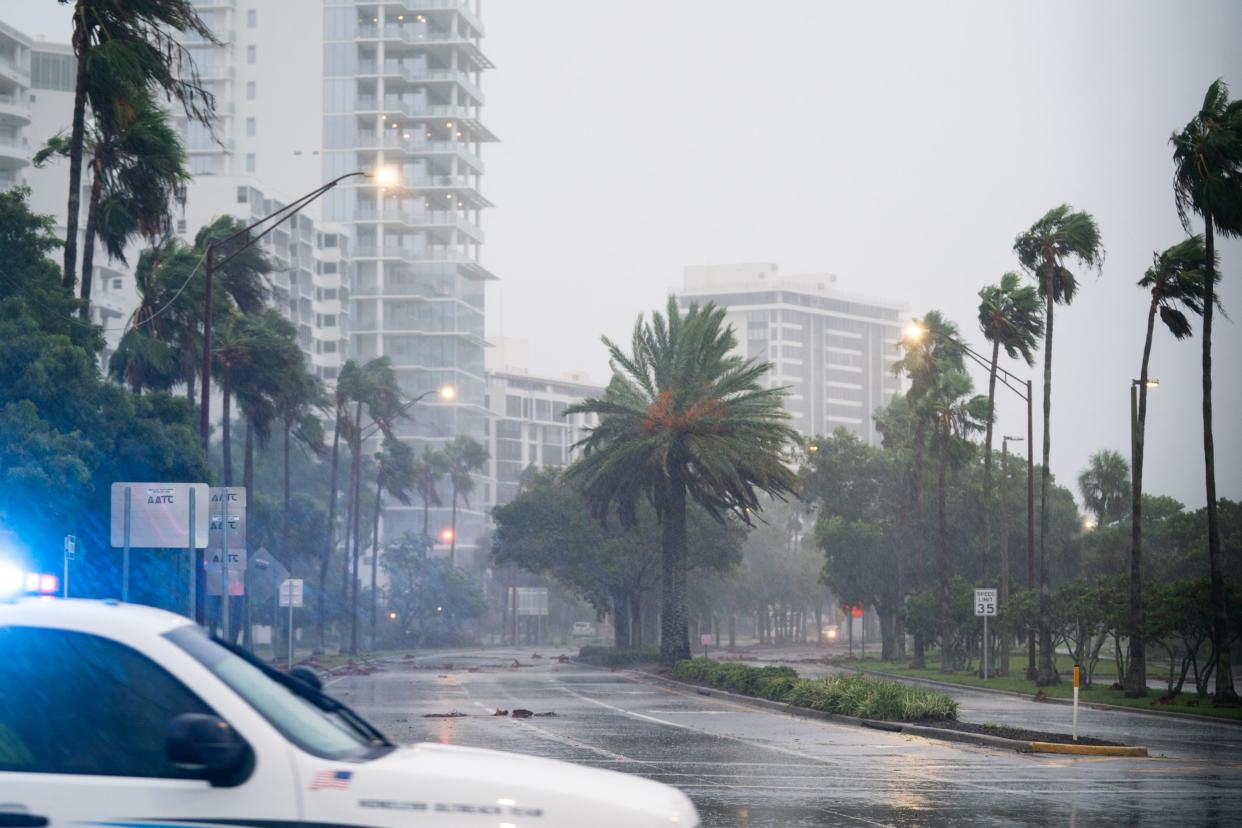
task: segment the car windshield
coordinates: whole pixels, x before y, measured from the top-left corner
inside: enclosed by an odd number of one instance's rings
[[[205,666],[248,704],[257,711],[290,741],[312,754],[329,759],[368,759],[387,751],[392,745],[350,710],[313,690],[254,661],[211,639],[198,627],[186,626],[165,634],[167,638]]]

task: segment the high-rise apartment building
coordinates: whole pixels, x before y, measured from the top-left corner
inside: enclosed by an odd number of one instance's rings
[[[533,375],[527,371],[526,341],[512,338],[493,338],[487,354],[487,404],[490,414],[488,437],[491,477],[495,487],[488,500],[489,506],[506,504],[516,496],[525,470],[567,466],[574,458],[573,446],[587,434],[587,428],[599,422],[596,415],[575,414],[565,417],[566,408],[587,398],[603,396],[604,388],[592,385],[584,374],[568,374],[557,377]]]
[[[28,97],[30,89],[30,43],[25,36],[10,26],[0,23],[0,190],[24,183],[23,171],[30,165],[31,152],[26,130],[31,121]]]
[[[719,266],[686,266],[683,289],[676,293],[681,308],[710,301],[726,309],[728,322],[734,329],[741,355],[773,363],[767,381],[772,386],[787,386],[790,390],[784,404],[792,417],[791,426],[805,435],[828,434],[841,426],[876,445],[881,439],[872,417],[901,387],[891,368],[899,356],[897,348],[905,305],[840,292],[835,274],[781,274],[773,263],[746,263]]]

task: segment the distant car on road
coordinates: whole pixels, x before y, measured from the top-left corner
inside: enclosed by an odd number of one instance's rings
[[[534,828],[645,828],[700,825],[693,804],[677,789],[638,776],[530,756],[437,743],[398,746],[351,709],[323,692],[317,675],[299,666],[290,675],[276,670],[243,650],[213,639],[186,618],[149,607],[83,600],[19,599],[0,606],[0,827],[123,826],[127,828],[321,826],[364,828],[527,826]]]
[[[596,632],[594,623],[586,621],[579,621],[574,623],[572,633],[573,638],[590,638],[595,636]]]
[[[838,625],[825,625],[822,630],[821,637],[824,642],[832,643],[837,641],[840,634],[840,630]]]

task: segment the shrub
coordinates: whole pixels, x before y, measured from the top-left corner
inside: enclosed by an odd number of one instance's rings
[[[801,680],[790,667],[754,667],[738,664],[726,664],[702,658],[677,662],[672,672],[675,678],[702,683],[720,689],[777,701],[824,712],[887,721],[907,721],[956,718],[957,704],[949,695],[859,675],[843,675]]]

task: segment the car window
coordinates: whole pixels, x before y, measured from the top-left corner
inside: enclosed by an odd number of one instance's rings
[[[90,634],[61,630],[12,626],[0,628],[0,771],[123,776],[184,778],[189,774],[172,766],[165,754],[165,736],[170,721],[184,713],[213,713],[208,707],[168,672],[135,650],[117,642]]]
[[[256,667],[213,641],[198,627],[186,626],[167,633],[165,637],[182,648],[199,661],[281,732],[287,739],[312,754],[328,759],[363,759],[375,754],[375,746],[338,718],[325,712],[270,678]]]

